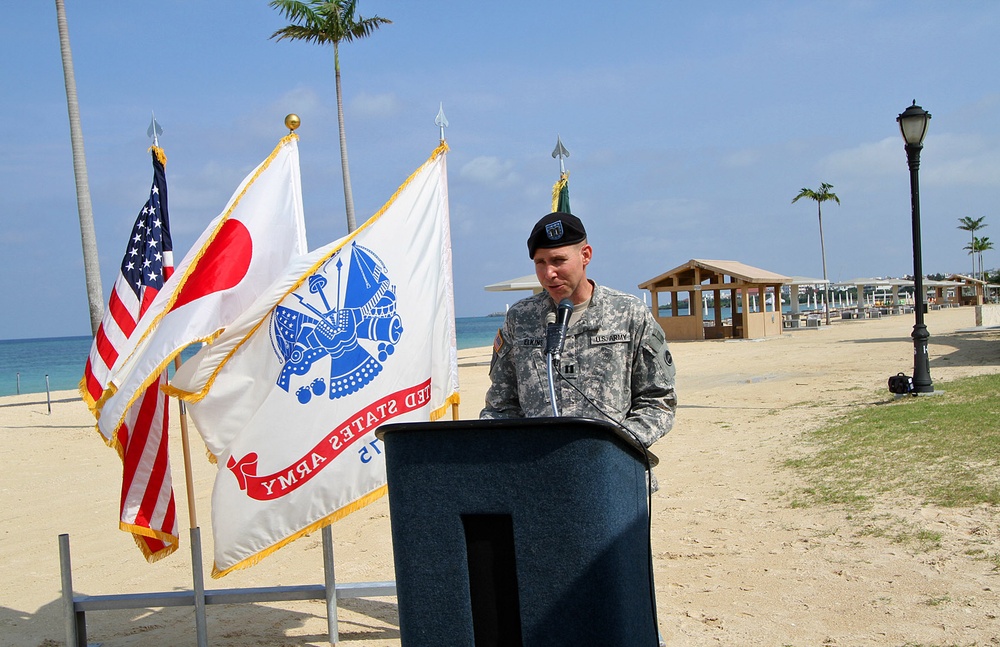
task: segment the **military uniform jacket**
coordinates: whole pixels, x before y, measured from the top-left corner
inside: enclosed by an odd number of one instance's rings
[[[595,285],[590,304],[580,320],[569,328],[558,370],[565,379],[555,376],[555,391],[560,415],[606,420],[610,418],[632,432],[641,443],[648,447],[672,428],[676,406],[675,370],[663,332],[646,307],[635,296]],[[491,382],[480,417],[489,419],[551,416],[545,348],[546,315],[557,308],[546,291],[518,302],[510,308],[495,340],[490,372]]]

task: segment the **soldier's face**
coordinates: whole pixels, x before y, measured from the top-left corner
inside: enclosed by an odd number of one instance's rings
[[[570,298],[575,305],[581,303],[590,297],[590,285],[586,277],[586,267],[591,260],[592,247],[585,243],[555,248],[543,248],[536,251],[534,258],[536,277],[556,303],[565,298]]]

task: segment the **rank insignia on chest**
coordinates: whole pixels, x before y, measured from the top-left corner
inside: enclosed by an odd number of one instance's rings
[[[577,365],[574,363],[561,363],[559,369],[560,374],[566,379],[570,380],[572,379],[576,379],[577,375]]]

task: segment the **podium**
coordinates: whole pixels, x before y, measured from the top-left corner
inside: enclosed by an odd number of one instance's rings
[[[402,647],[557,647],[561,645],[658,645],[650,549],[647,479],[644,452],[619,429],[608,423],[578,417],[388,424],[376,433],[384,442]]]

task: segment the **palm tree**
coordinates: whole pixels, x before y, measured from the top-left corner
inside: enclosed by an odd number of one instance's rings
[[[92,329],[92,334],[96,335],[101,323],[104,305],[97,246],[87,171],[75,78],[67,24],[63,0],[56,0],[57,21],[63,66],[71,135],[72,154],[77,193],[78,210],[80,225],[85,278]]]
[[[274,32],[270,38],[298,40],[320,44],[332,43],[334,52],[336,91],[341,158],[347,219],[349,232],[356,230],[356,224],[348,161],[344,121],[339,54],[339,44],[367,37],[383,24],[391,24],[391,20],[376,16],[366,19],[356,14],[357,0],[310,0],[306,2],[299,0],[271,0],[269,6],[276,8],[293,23]]]
[[[963,248],[969,255],[973,256],[974,270],[972,278],[978,278],[985,281],[985,271],[983,267],[982,252],[993,249],[993,244],[988,237],[979,238],[974,236],[972,242],[966,244]],[[976,268],[976,264],[977,260],[979,270],[977,277]]]
[[[984,237],[982,238],[976,238],[975,240],[979,261],[980,279],[985,281],[986,272],[985,274],[983,259],[983,252],[991,250],[994,248],[993,244],[989,239],[989,237]]]
[[[975,232],[986,226],[983,222],[986,217],[974,218],[967,216],[959,219],[960,224],[958,228],[965,231],[969,231],[971,236],[971,246],[975,246]],[[976,278],[976,257],[973,251],[971,251],[971,247],[967,246],[966,248],[973,257],[973,269],[972,278]]]
[[[976,243],[977,239],[974,237],[972,241],[964,246],[962,250],[967,251],[968,255],[973,256],[973,269],[972,278],[976,278],[976,254],[978,247]]]
[[[840,199],[836,194],[830,191],[833,187],[833,185],[823,182],[818,190],[814,190],[807,188],[802,188],[799,193],[792,199],[793,204],[802,198],[808,198],[817,201],[823,273],[823,279],[827,282],[827,267],[825,255],[825,248],[822,223],[822,216],[821,207],[822,203],[829,200],[833,200],[840,204]],[[830,325],[829,300],[829,281],[825,285],[825,312],[827,325]]]

